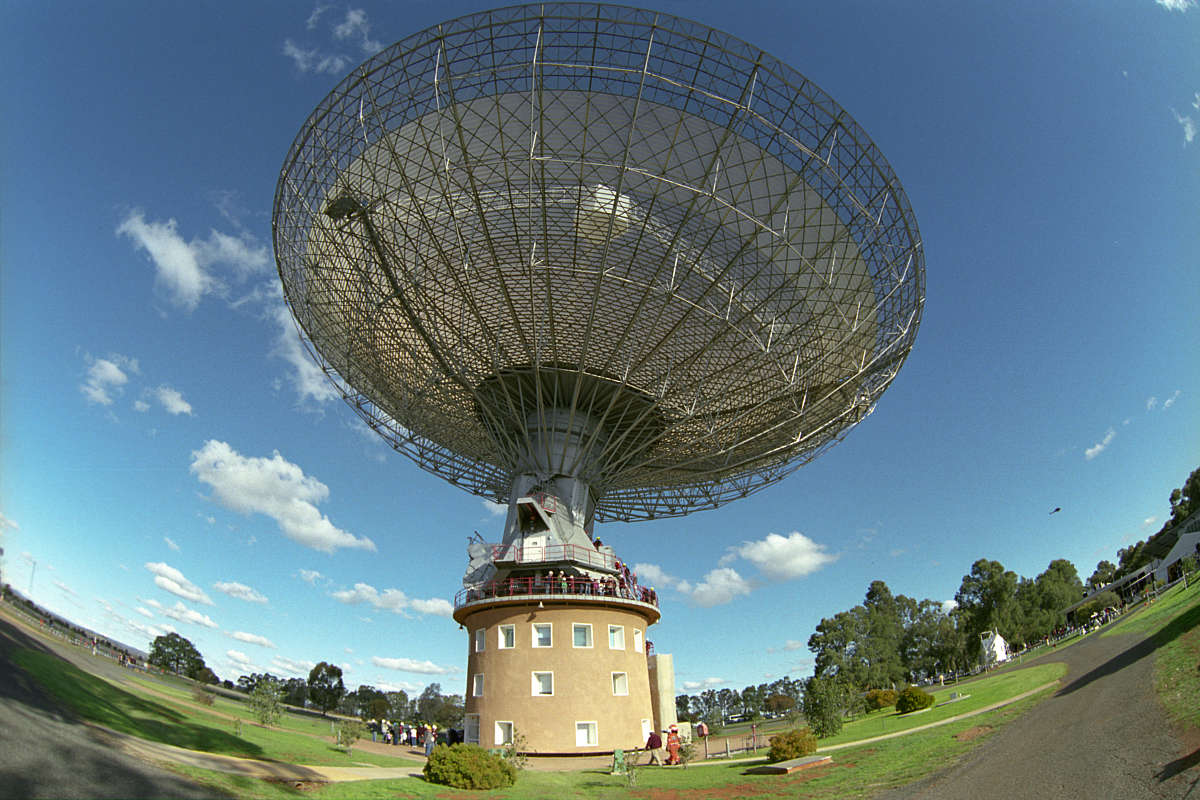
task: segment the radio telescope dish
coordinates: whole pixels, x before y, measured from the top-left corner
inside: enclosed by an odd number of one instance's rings
[[[480,496],[508,503],[546,482],[579,520],[630,520],[679,515],[748,495],[805,464],[868,415],[914,345],[924,300],[924,258],[917,225],[903,188],[875,144],[836,102],[792,68],[745,42],[695,22],[635,8],[585,4],[537,4],[472,14],[400,40],[354,69],[305,121],[285,160],[274,201],[274,244],[285,296],[315,358],[366,422],[418,465]]]

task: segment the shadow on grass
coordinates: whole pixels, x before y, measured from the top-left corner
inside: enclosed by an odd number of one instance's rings
[[[139,697],[85,672],[47,652],[16,648],[11,654],[12,660],[50,695],[82,719],[144,739],[194,750],[260,759],[263,751],[259,746],[224,731],[190,720],[183,714],[162,704]]]
[[[1059,691],[1059,695],[1065,695],[1083,688],[1092,682],[1101,679],[1121,670],[1152,654],[1159,648],[1173,641],[1200,624],[1200,605],[1196,605],[1177,616],[1156,632],[1135,643],[1109,660],[1076,679]]]

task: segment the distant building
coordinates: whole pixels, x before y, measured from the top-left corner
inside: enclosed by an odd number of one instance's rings
[[[1007,643],[996,630],[981,633],[981,664],[985,669],[1006,662],[1010,657],[1009,649]]]

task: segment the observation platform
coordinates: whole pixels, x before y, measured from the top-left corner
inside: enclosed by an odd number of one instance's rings
[[[620,572],[618,565],[619,561],[610,550],[602,550],[591,547],[569,544],[526,545],[510,544],[488,544],[490,560],[498,567],[512,567],[536,565],[548,567],[571,564],[616,575]]]
[[[529,604],[557,605],[561,604],[614,605],[639,608],[652,625],[661,617],[657,596],[653,589],[619,582],[614,578],[562,577],[550,578],[538,576],[508,577],[460,590],[454,598],[454,618],[460,621],[460,612],[470,612],[481,606]]]

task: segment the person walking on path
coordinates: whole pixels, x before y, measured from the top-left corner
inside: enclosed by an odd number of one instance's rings
[[[681,763],[680,753],[682,742],[676,725],[671,725],[667,737],[666,744],[669,755],[667,762],[668,765],[677,765]]]
[[[649,752],[650,756],[647,765],[656,763],[660,766],[664,766],[663,757],[663,740],[656,730],[652,730],[649,735],[645,745],[645,750]]]

